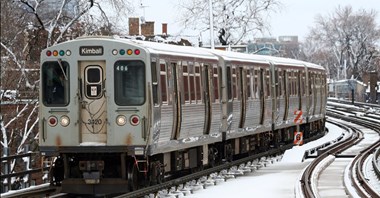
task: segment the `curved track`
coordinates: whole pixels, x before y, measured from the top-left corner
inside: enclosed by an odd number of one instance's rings
[[[347,112],[342,112],[343,106],[336,107],[330,107],[328,114],[329,120],[350,132],[351,136],[340,142],[330,147],[313,161],[305,170],[302,176],[301,183],[302,191],[304,197],[323,197],[333,190],[337,197],[347,197],[351,196],[368,197],[379,197],[380,193],[374,189],[366,177],[364,165],[369,156],[380,146],[379,134],[380,132],[380,126],[379,122],[362,115],[352,114],[352,109]],[[346,170],[341,172],[338,171],[347,166]],[[315,170],[325,169],[320,173]],[[341,158],[340,161],[336,159]],[[343,178],[345,178],[343,183]]]

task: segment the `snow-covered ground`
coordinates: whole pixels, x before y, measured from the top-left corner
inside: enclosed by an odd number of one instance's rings
[[[221,197],[242,197],[285,198],[289,197],[293,198],[297,196],[295,193],[299,178],[302,171],[310,162],[310,159],[302,160],[305,150],[318,146],[329,141],[334,140],[340,136],[343,132],[343,130],[331,124],[327,123],[327,128],[329,128],[329,132],[324,137],[317,140],[301,146],[295,146],[286,152],[285,153],[281,161],[271,164],[270,163],[265,167],[235,178],[236,179],[229,179],[226,181],[214,186],[208,186],[207,189],[200,189],[185,197],[198,198]]]

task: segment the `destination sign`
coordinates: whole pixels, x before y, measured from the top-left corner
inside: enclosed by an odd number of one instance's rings
[[[103,46],[81,46],[79,50],[80,55],[83,56],[92,56],[103,55]]]

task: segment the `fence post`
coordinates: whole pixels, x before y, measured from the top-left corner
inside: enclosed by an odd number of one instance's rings
[[[11,162],[9,158],[8,160],[5,161],[7,162],[0,162],[3,163],[7,163],[4,166],[4,173],[6,174],[10,174],[10,164]],[[4,192],[8,192],[11,188],[11,177],[7,177],[6,179],[8,184],[4,185]],[[3,150],[3,156],[5,157],[9,156],[9,149],[8,147],[4,147]]]
[[[23,181],[22,179],[23,183],[22,187],[24,188],[29,187],[31,177],[30,174],[26,174],[28,175],[24,175],[27,177],[27,181]],[[30,166],[31,161],[32,157],[32,155],[30,155],[26,158],[29,160],[25,162],[25,168],[26,170],[30,170],[31,169]],[[25,153],[28,153],[30,149],[30,146],[31,145],[28,144],[24,145],[25,149],[24,148]]]

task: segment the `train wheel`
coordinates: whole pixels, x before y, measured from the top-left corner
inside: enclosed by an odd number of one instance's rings
[[[51,168],[52,177],[50,179],[51,184],[58,186],[62,185],[61,184],[61,182],[64,178],[64,162],[62,158],[63,157],[59,157],[55,160],[52,170]]]
[[[216,165],[217,155],[218,154],[217,149],[216,149],[213,147],[211,147],[208,151],[208,165],[209,163],[210,167],[214,167]]]
[[[231,162],[232,160],[233,162],[233,149],[231,144],[227,144],[225,150],[226,148],[226,156],[225,156],[227,161]]]
[[[150,180],[152,185],[159,184],[163,182],[164,180],[164,171],[163,167],[159,161],[151,163],[151,178]]]
[[[129,191],[134,191],[138,189],[139,185],[139,183],[138,179],[139,175],[137,167],[134,163],[131,163],[128,168],[128,185]]]

